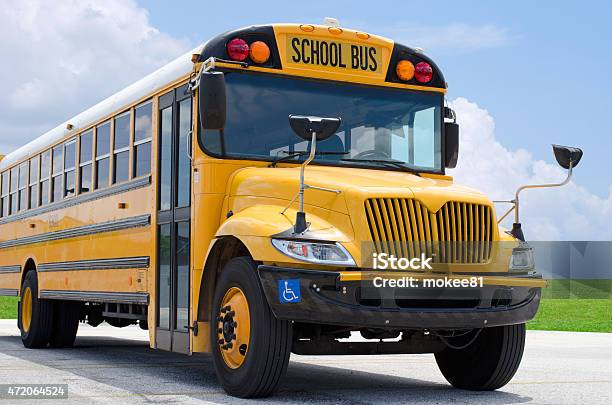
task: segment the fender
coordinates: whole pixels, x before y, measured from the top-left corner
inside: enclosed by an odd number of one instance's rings
[[[216,238],[227,236],[232,236],[238,239],[245,245],[255,261],[278,261],[287,263],[298,262],[278,252],[269,241],[272,236],[290,230],[294,225],[296,210],[291,208],[282,213],[284,206],[276,205],[255,205],[247,208],[231,216],[221,225],[216,234]],[[308,233],[316,235],[318,239],[340,242],[350,244],[353,237],[353,231],[349,216],[332,211],[313,207],[307,207],[307,221],[310,225]]]
[[[288,265],[303,266],[305,263],[284,255],[277,250],[270,242],[271,237],[292,228],[296,210],[288,209],[284,214],[280,213],[286,207],[278,205],[259,205],[246,208],[225,220],[215,234],[215,238],[210,245],[203,266],[203,271],[199,286],[194,289],[200,292],[194,299],[198,301],[197,313],[199,326],[204,328],[209,318],[210,304],[218,271],[233,254],[240,255],[250,254],[255,261]],[[310,232],[323,240],[342,242],[351,254],[358,254],[359,248],[351,242],[353,230],[348,216],[332,211],[307,207],[307,220],[310,224]],[[208,346],[202,346],[202,351],[209,350]],[[322,219],[321,215],[327,216],[331,220]],[[331,226],[331,221],[342,226]],[[342,233],[339,229],[347,229],[347,233]],[[231,251],[224,254],[225,249]]]

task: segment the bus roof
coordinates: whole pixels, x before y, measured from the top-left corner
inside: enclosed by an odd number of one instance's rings
[[[191,55],[202,51],[204,43],[172,61],[150,74],[114,94],[90,108],[69,119],[22,147],[4,157],[0,162],[0,172],[23,160],[43,151],[48,147],[61,140],[70,133],[76,133],[104,117],[109,115],[121,108],[129,105],[150,94],[176,79],[192,71],[193,67]],[[67,130],[67,124],[72,124],[73,130]]]

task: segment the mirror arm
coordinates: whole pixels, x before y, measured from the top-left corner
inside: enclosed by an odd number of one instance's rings
[[[302,164],[300,170],[300,186],[298,194],[299,200],[299,208],[296,217],[294,227],[294,234],[300,234],[306,231],[308,227],[306,220],[304,209],[304,192],[307,187],[305,183],[305,169],[308,164],[315,158],[316,150],[316,141],[317,135],[315,131],[312,131],[312,136],[310,153],[308,157]],[[290,204],[296,199],[294,198]],[[283,212],[288,208],[287,207]]]
[[[191,80],[190,80],[188,84],[188,88],[192,93],[199,87],[202,74],[215,69],[216,65],[217,58],[211,57],[204,61],[201,65],[199,71],[195,77]]]
[[[315,158],[316,150],[316,134],[313,130],[312,136],[310,153],[307,159],[302,163],[300,171],[300,179],[299,202],[299,211],[302,212],[304,211],[304,192],[306,188],[305,181],[305,169],[308,164]]]
[[[508,209],[498,220],[497,223],[500,224],[515,208],[514,204],[513,206]]]
[[[566,185],[570,180],[572,176],[573,172],[573,162],[570,160],[567,176],[563,182],[551,184],[531,185],[525,185],[518,188],[515,195],[515,199],[513,200],[515,211],[515,223],[520,223],[519,216],[519,195],[521,191],[528,189],[557,187]]]
[[[214,69],[215,65],[215,58],[211,57],[202,63],[198,72],[193,80],[188,83],[188,88],[192,93],[198,88],[200,84],[200,80],[203,73],[208,71]]]
[[[305,188],[307,189],[311,189],[316,190],[333,193],[336,194],[340,194],[341,192],[341,190],[321,187],[308,185],[306,183]]]
[[[316,154],[316,133],[313,133],[311,150],[308,159],[302,163],[300,170],[300,189],[299,193],[295,195],[288,205],[281,211],[281,215],[285,213],[298,197],[300,198],[299,203],[299,211],[303,212],[304,199],[303,201],[304,191],[307,189],[311,189],[338,194],[340,194],[341,190],[325,188],[316,186],[312,186],[305,184],[305,167],[315,158]]]

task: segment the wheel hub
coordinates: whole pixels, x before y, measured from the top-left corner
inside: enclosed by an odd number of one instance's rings
[[[226,365],[233,369],[239,368],[245,360],[250,342],[250,314],[248,302],[245,294],[239,287],[231,287],[225,294],[221,303],[219,312],[217,315],[217,342],[223,359]]]
[[[26,333],[30,330],[32,315],[32,293],[30,287],[26,287],[23,293],[21,305],[22,315],[22,325],[23,329]]]

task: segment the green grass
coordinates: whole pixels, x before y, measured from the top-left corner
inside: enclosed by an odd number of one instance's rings
[[[0,319],[17,319],[17,305],[18,299],[15,297],[0,297]]]
[[[543,290],[543,298],[562,299],[612,299],[612,280],[602,279],[559,279],[557,280],[549,280],[549,287]]]
[[[539,330],[572,331],[587,332],[612,332],[612,299],[543,299],[539,310],[534,320],[530,321],[527,325],[528,329]]]
[[[612,280],[571,279],[567,280],[549,280],[549,287],[543,290],[541,305],[535,319],[527,323],[528,329],[541,330],[607,332],[612,332],[612,284]]]

